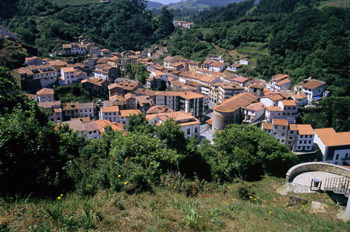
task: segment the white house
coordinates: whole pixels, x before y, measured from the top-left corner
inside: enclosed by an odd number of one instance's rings
[[[243,122],[246,122],[252,124],[262,120],[264,115],[265,107],[263,103],[261,102],[257,102],[259,103],[253,103],[245,107],[243,107],[244,113],[244,118]]]
[[[319,129],[315,129],[315,134],[314,143],[318,145],[323,155],[323,162],[342,165],[350,165],[350,132],[337,132],[332,128],[323,128]]]
[[[94,119],[95,117],[95,108],[93,103],[79,103],[79,113],[80,117],[89,117],[90,119]]]
[[[208,67],[209,72],[210,71],[217,72],[222,72],[225,68],[225,63],[217,62],[211,62]]]
[[[64,67],[66,68],[61,68],[61,80],[64,85],[71,84],[74,82],[78,81],[77,77],[76,76],[76,72],[74,68],[75,67]]]
[[[307,97],[305,94],[294,94],[292,97],[293,100],[297,101],[297,102],[298,107],[305,107],[303,106],[307,105],[308,102]]]
[[[278,102],[278,106],[282,108],[282,117],[280,118],[288,120],[289,123],[294,123],[297,117],[299,117],[298,111],[298,107],[296,103],[296,101],[292,100],[284,100]]]
[[[54,90],[49,88],[44,88],[36,92],[36,99],[39,103],[46,102],[54,102]]]
[[[241,67],[242,69],[242,64],[232,64],[234,65],[230,65],[227,70],[234,72],[237,72]]]
[[[239,62],[239,64],[244,65],[248,65],[249,63],[250,62],[246,59],[240,59]]]
[[[326,83],[324,82],[312,79],[305,84],[303,86],[302,93],[306,95],[309,103],[313,102],[311,101],[318,97],[321,97],[326,88]]]

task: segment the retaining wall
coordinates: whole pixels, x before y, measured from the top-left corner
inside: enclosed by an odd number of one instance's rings
[[[320,162],[307,162],[309,163],[304,163],[296,165],[291,168],[290,168],[286,174],[286,182],[289,182],[297,175],[304,172],[315,171],[320,171],[327,172],[339,175],[349,177],[350,179],[350,169],[348,169],[338,165],[331,164]]]

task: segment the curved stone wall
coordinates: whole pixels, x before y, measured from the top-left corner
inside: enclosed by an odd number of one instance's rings
[[[350,169],[345,168],[338,165],[331,164],[320,162],[307,162],[309,163],[304,163],[296,165],[289,169],[287,173],[286,174],[286,182],[289,182],[297,175],[304,172],[315,171],[320,171],[332,173],[343,176],[350,177]]]

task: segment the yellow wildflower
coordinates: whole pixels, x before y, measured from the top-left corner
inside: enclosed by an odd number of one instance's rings
[[[119,178],[122,176],[119,174],[118,177]]]
[[[59,200],[62,198],[59,196],[56,198]]]
[[[127,182],[124,182],[125,185],[127,185]]]
[[[60,194],[60,197],[63,197],[63,194]]]
[[[269,215],[270,214],[273,212],[269,211]]]
[[[251,199],[254,197],[250,196],[250,200]]]

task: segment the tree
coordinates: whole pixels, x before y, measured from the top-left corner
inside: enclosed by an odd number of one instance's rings
[[[213,152],[207,159],[212,168],[212,172],[213,178],[225,181],[233,180],[231,178],[239,177],[243,179],[258,179],[261,175],[266,174],[281,176],[296,162],[296,156],[289,151],[287,147],[278,143],[276,139],[258,128],[252,126],[242,125],[230,125],[222,132],[215,134]]]
[[[163,7],[158,18],[158,27],[154,34],[156,40],[163,38],[164,38],[169,35],[174,31],[173,16],[167,7]]]

